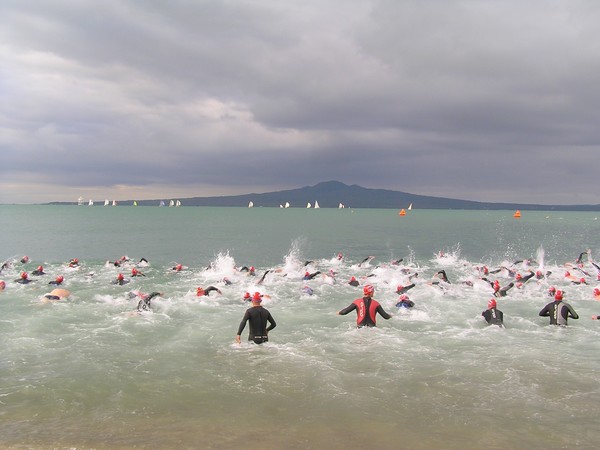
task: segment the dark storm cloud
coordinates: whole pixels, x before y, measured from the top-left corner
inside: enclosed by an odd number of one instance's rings
[[[529,203],[600,203],[595,191],[600,93],[595,78],[600,66],[599,5],[592,1],[355,1],[276,2],[266,1],[78,1],[11,1],[0,4],[0,201],[32,202],[75,199],[81,190],[107,196],[158,198],[158,192],[176,192],[186,196],[213,195],[293,188],[330,180],[422,194],[489,201],[521,201]]]

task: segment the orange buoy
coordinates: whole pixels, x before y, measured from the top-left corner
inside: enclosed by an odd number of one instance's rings
[[[400,216],[405,216],[406,214],[406,213],[405,209],[401,209],[401,211],[399,213]]]
[[[519,218],[521,217],[521,213],[520,210],[517,210],[513,215],[514,218]]]

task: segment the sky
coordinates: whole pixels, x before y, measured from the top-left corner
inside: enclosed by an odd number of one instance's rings
[[[259,193],[298,188],[332,180],[373,188],[476,201],[551,204],[600,204],[598,185],[600,130],[600,2],[593,0],[217,0],[3,0],[0,4],[0,203],[38,203],[84,199],[163,199]]]

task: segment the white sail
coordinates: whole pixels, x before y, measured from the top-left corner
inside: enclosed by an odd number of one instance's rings
[[[79,197],[78,200],[78,206],[80,206],[84,204],[84,200],[83,197]]]
[[[413,210],[412,209],[413,204],[411,203],[410,203],[407,209],[409,210]]]
[[[252,201],[250,201],[248,205],[248,208],[252,208],[254,205]]]
[[[342,204],[344,203],[339,203],[338,208],[341,209],[345,208],[346,207]]]
[[[286,202],[284,207],[287,208],[291,207],[290,206],[289,202]]]
[[[180,200],[177,200],[175,205],[176,207],[180,207],[181,205],[181,204]]]
[[[113,200],[112,202],[112,206],[117,206],[117,204],[116,200]]]
[[[137,201],[133,201],[132,207],[133,206],[138,206]]]
[[[159,207],[161,207],[165,206],[165,202],[161,200],[159,204]]]
[[[315,201],[314,206],[314,208],[320,208],[320,206],[318,202],[319,201]]]
[[[104,206],[109,206],[110,203],[108,199],[105,199],[104,204]]]
[[[283,205],[281,204],[278,206],[281,208],[283,208]]]
[[[170,200],[169,205],[169,207],[173,207],[175,204],[173,200]]]
[[[312,207],[310,202],[308,202],[306,208],[311,208]]]
[[[93,206],[94,204],[93,200],[91,198],[88,203],[88,206]]]

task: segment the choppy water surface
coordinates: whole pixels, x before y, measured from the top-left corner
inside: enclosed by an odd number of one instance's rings
[[[12,263],[0,276],[8,285],[0,295],[0,446],[20,448],[395,448],[598,448],[600,323],[590,319],[600,308],[591,291],[598,286],[594,256],[600,254],[599,226],[594,213],[526,213],[517,221],[510,212],[413,211],[404,218],[389,210],[313,210],[293,209],[1,206],[2,257]],[[484,265],[491,269],[505,266],[523,275],[529,270],[551,272],[547,278],[532,280],[498,300],[507,328],[488,327],[480,316],[493,292],[478,269]],[[235,331],[248,304],[241,301],[245,291],[266,294],[264,303],[278,323],[266,345],[234,344]],[[361,289],[346,284],[351,275],[376,287],[376,297],[393,318],[379,321],[376,329],[355,329],[354,314],[339,317],[335,313],[361,295]],[[548,287],[562,288],[580,316],[566,328],[549,326],[537,313],[549,300]],[[53,288],[47,283],[61,273],[72,296],[66,300],[45,303],[42,296]],[[396,310],[396,286],[409,284],[413,274],[416,287],[407,292],[416,305],[412,310]],[[165,293],[154,301],[152,312],[135,313],[138,298],[130,298],[130,291]],[[48,274],[25,286],[13,282],[23,270],[30,273],[40,264]],[[222,293],[197,298],[196,287],[218,286]],[[514,280],[507,270],[488,276],[504,285]],[[581,270],[569,265],[586,249],[591,251]],[[445,270],[452,284],[431,284],[439,270]],[[111,284],[119,272],[131,281],[123,286]],[[301,280],[306,270],[323,272],[312,281]],[[564,276],[566,269],[588,284],[575,284]],[[256,266],[256,277],[237,270],[243,266]],[[118,268],[111,263],[125,254],[131,259]],[[135,265],[147,276],[132,278],[129,273]],[[66,263],[77,256],[80,268],[70,270]],[[181,273],[171,270],[179,262],[186,267]],[[26,265],[18,261],[25,254],[31,258]],[[150,264],[136,264],[144,256]],[[513,262],[530,258],[530,264]],[[360,264],[370,254],[374,260]],[[257,281],[270,269],[262,284]]]

